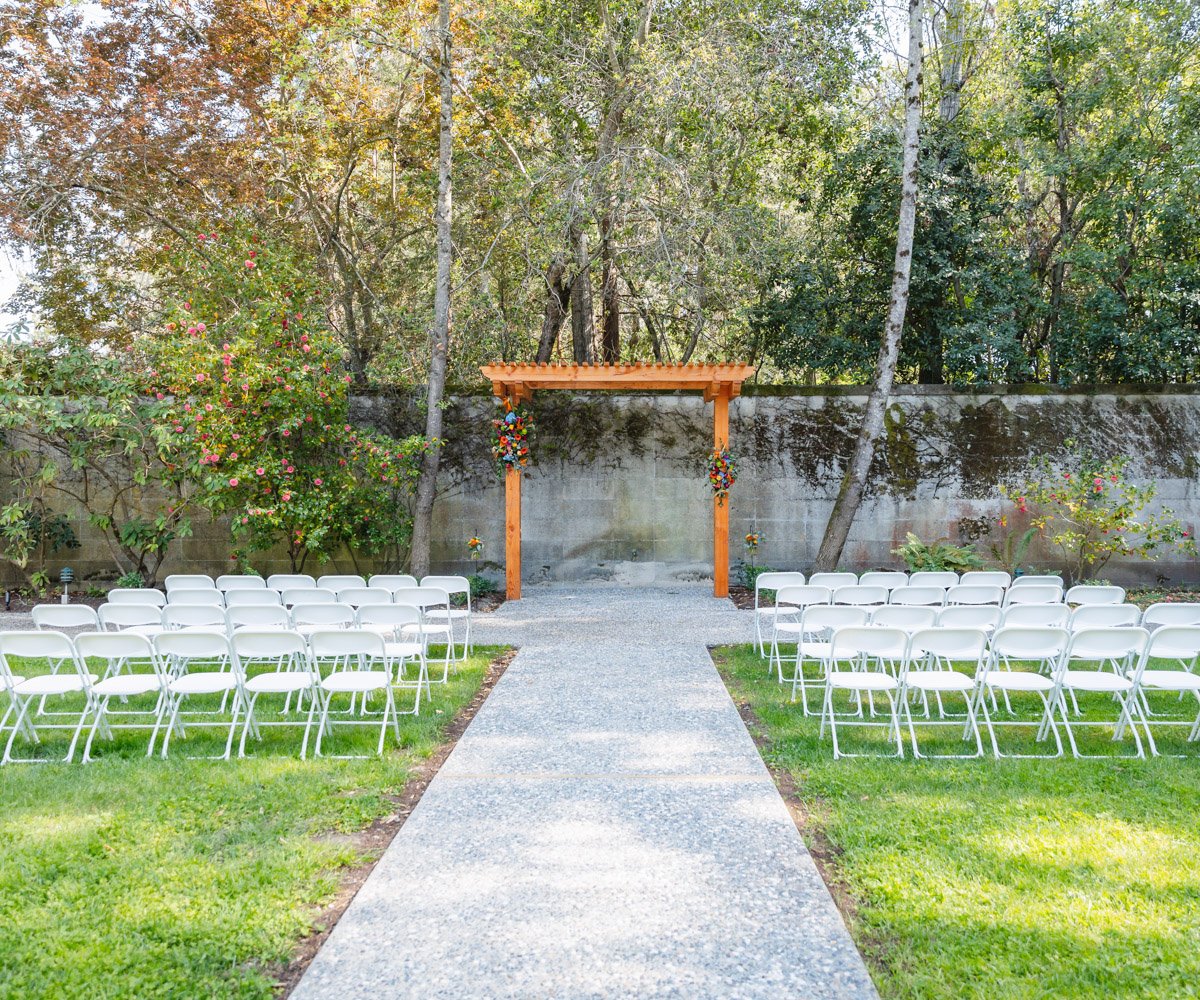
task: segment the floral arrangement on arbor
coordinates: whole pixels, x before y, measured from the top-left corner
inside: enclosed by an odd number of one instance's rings
[[[310,555],[323,562],[343,545],[372,556],[407,544],[411,523],[407,504],[423,444],[420,438],[397,440],[353,426],[349,421],[349,375],[344,370],[340,347],[314,302],[316,290],[302,264],[263,246],[252,236],[202,234],[195,245],[171,256],[180,296],[152,347],[153,367],[147,374],[149,391],[170,405],[170,431],[195,455],[201,487],[199,500],[215,514],[230,516],[237,560],[283,542],[297,572]]]
[[[467,542],[467,546],[471,560],[478,561],[484,549],[484,542],[476,535],[472,535]]]
[[[1001,486],[1000,492],[1015,505],[1017,514],[1032,514],[1030,525],[1061,553],[1071,581],[1094,578],[1112,557],[1120,555],[1150,558],[1166,547],[1194,555],[1197,551],[1194,538],[1169,508],[1150,514],[1147,510],[1157,494],[1157,484],[1138,485],[1127,479],[1128,456],[1099,459],[1071,440],[1066,440],[1067,456],[1058,463],[1043,455],[1033,462],[1038,474],[1017,488]]]
[[[521,469],[527,465],[529,455],[528,438],[531,422],[527,414],[519,407],[513,404],[507,398],[503,401],[504,415],[492,421],[494,430],[493,453],[504,469]]]
[[[715,498],[718,504],[723,504],[726,497],[737,479],[737,462],[727,448],[717,448],[710,454],[708,466],[708,478]]]

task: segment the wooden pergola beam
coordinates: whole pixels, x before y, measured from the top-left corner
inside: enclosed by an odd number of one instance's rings
[[[741,364],[606,364],[584,365],[502,363],[481,367],[482,374],[491,382],[494,395],[516,405],[530,400],[536,390],[601,391],[700,391],[706,402],[714,402],[714,449],[727,447],[729,434],[729,402],[740,394],[742,382],[754,375],[754,367]],[[506,591],[509,599],[520,599],[521,590],[520,469],[509,467],[506,471]],[[729,499],[720,502],[714,497],[714,596],[728,597],[729,553]]]

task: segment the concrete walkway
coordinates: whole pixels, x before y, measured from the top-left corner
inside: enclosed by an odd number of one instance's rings
[[[519,644],[518,654],[292,994],[298,1000],[370,997],[471,998],[512,997],[851,998],[876,996],[868,974],[821,879],[706,650],[706,645],[749,640],[751,618],[698,586],[648,590],[531,588],[523,601],[506,604],[479,629],[479,642]]]

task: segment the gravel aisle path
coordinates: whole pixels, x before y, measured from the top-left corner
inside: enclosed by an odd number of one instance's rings
[[[495,997],[874,998],[868,973],[707,653],[706,645],[748,640],[751,618],[697,586],[673,589],[536,588],[481,621],[477,641],[520,645],[518,654],[292,994],[295,1000],[371,997],[458,998]]]

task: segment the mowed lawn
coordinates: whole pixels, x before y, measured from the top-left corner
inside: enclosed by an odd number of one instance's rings
[[[0,770],[0,998],[271,997],[278,972],[338,887],[341,869],[367,860],[350,835],[397,812],[397,798],[416,766],[438,748],[455,713],[474,697],[498,648],[481,648],[422,704],[420,717],[401,716],[401,747],[369,760],[298,759],[301,729],[263,729],[263,743],[246,747],[255,757],[230,761],[188,760],[186,755],[220,753],[225,732],[190,729],[186,740],[172,741],[169,760],[146,759],[147,732],[118,732],[114,744],[97,740],[93,764],[11,764]],[[378,727],[349,734],[338,729],[325,747],[326,753],[373,752]],[[38,754],[65,753],[69,733],[49,734]],[[411,707],[412,691],[398,693],[400,708]],[[259,718],[276,717],[261,700]]]
[[[884,998],[1175,998],[1200,996],[1200,744],[1184,745],[1185,729],[1155,731],[1160,751],[1191,753],[1189,760],[992,760],[942,761],[833,760],[830,743],[818,741],[818,721],[789,702],[790,690],[767,678],[765,662],[749,646],[718,649],[713,654],[736,700],[749,706],[759,722],[768,763],[791,774],[806,811],[809,843],[827,854],[836,881],[852,901],[849,923]],[[844,751],[880,749],[882,733],[839,730]],[[1129,751],[1133,743],[1113,744],[1110,729],[1095,729],[1083,740],[1087,752]],[[1042,750],[1028,730],[1000,732],[1002,749]],[[1102,698],[1081,703],[1086,718],[1112,719],[1114,704]],[[1182,705],[1172,695],[1153,704],[1188,720],[1195,718],[1195,700]],[[961,752],[956,734],[934,735],[927,747],[920,731],[923,750]],[[1036,712],[1031,703],[1014,703],[1026,715]]]

